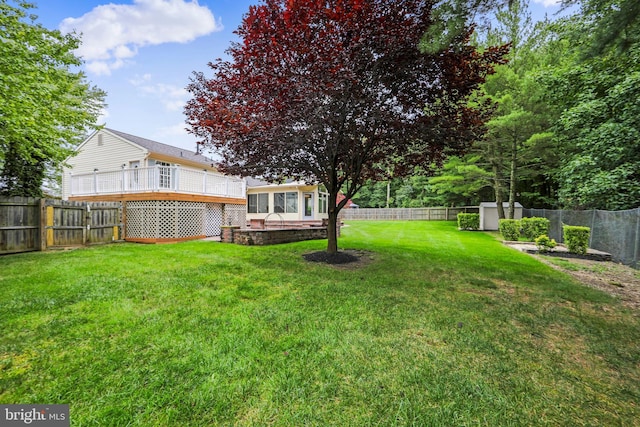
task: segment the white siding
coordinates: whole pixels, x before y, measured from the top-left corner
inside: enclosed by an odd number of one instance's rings
[[[124,163],[128,167],[130,161],[139,161],[142,165],[147,153],[143,148],[122,140],[104,131],[99,131],[83,144],[77,155],[70,158],[67,163],[73,168],[74,173],[84,173],[93,172],[96,168],[99,170],[112,170],[121,168]],[[102,137],[102,146],[98,144],[100,134]]]
[[[68,167],[63,168],[63,199],[67,199],[70,193],[69,173],[72,169],[74,174],[93,172],[96,168],[100,171],[113,170],[120,169],[124,163],[129,168],[129,162],[134,161],[139,161],[142,166],[147,153],[143,148],[130,143],[126,142],[106,131],[100,130],[87,139],[79,148],[77,154],[67,159]],[[102,145],[99,145],[100,135],[102,135]]]

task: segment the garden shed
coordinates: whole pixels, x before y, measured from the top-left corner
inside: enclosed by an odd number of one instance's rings
[[[480,230],[499,230],[499,219],[497,206],[497,202],[483,202],[479,204],[480,222]],[[516,202],[515,205],[514,219],[522,219],[522,211],[523,207],[520,203]],[[503,206],[506,214],[509,207],[509,202],[504,202]]]

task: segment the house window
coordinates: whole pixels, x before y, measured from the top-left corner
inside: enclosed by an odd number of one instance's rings
[[[269,211],[268,197],[268,193],[260,193],[256,194],[248,194],[248,213],[268,213]]]
[[[171,164],[166,162],[156,161],[156,166],[158,167],[159,175],[159,188],[171,188]]]
[[[319,208],[319,213],[324,214],[326,214],[328,210],[328,194],[326,193],[320,193],[319,196],[319,205],[318,210]]]
[[[274,213],[298,213],[298,192],[287,192],[285,193],[274,193]]]

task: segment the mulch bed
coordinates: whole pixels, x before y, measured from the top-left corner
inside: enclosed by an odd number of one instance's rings
[[[333,265],[354,263],[359,261],[360,257],[351,253],[343,252],[339,251],[336,253],[329,253],[325,251],[317,251],[319,252],[314,252],[303,255],[304,259],[311,262],[319,262]]]

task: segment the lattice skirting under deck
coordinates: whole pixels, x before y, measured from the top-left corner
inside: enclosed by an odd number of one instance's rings
[[[127,201],[126,206],[126,238],[134,240],[177,240],[200,236],[220,236],[222,224],[239,225],[244,223],[246,209],[245,205],[226,205],[210,203],[177,201]]]

